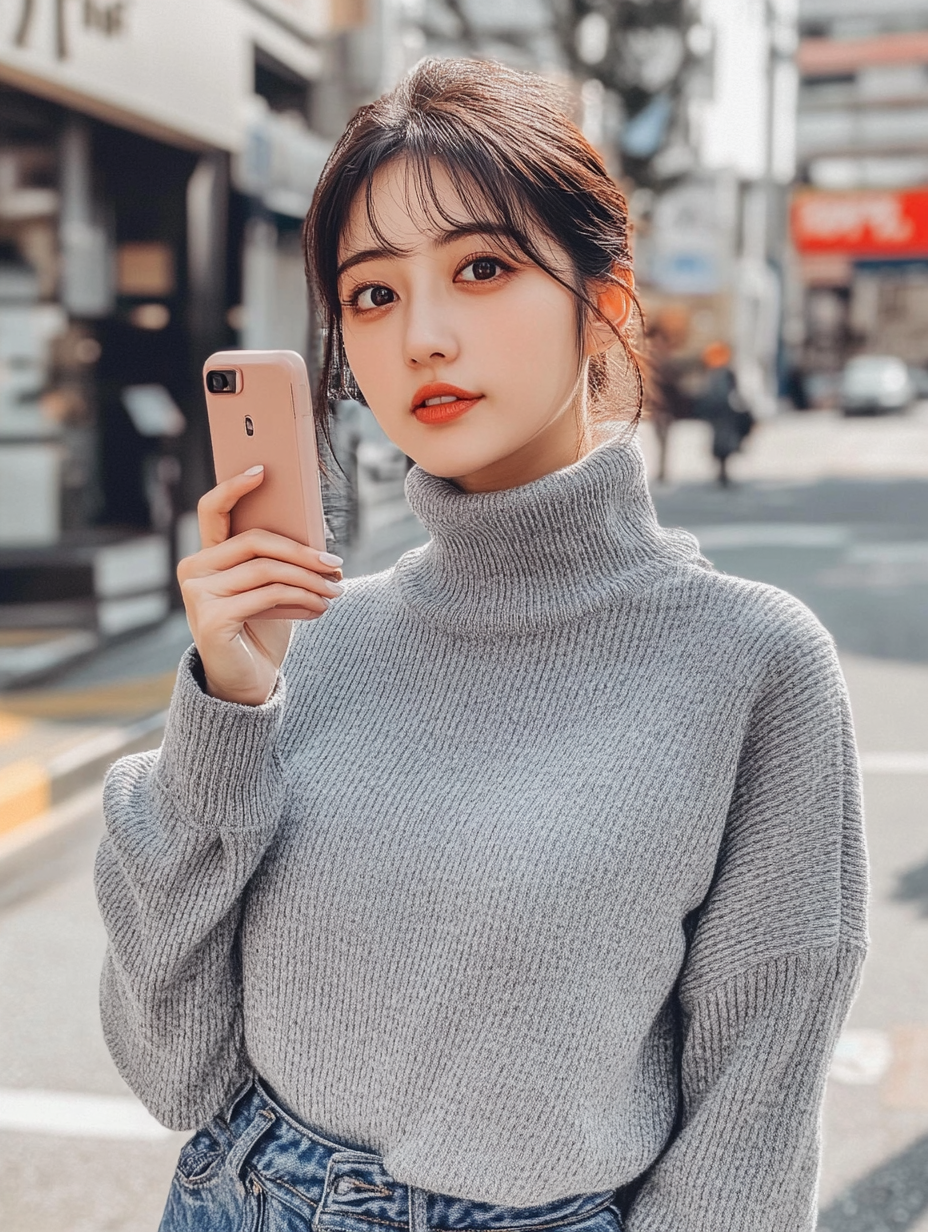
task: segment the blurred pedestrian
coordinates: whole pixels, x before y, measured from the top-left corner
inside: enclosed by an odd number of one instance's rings
[[[678,420],[689,416],[692,412],[691,400],[681,386],[680,379],[683,366],[678,357],[678,350],[688,332],[688,316],[673,306],[657,312],[648,333],[648,343],[645,388],[645,407],[658,441],[658,460],[656,479],[660,482],[667,481],[669,442],[672,426]]]
[[[831,638],[791,595],[711,570],[691,536],[658,525],[634,428],[641,406],[627,203],[550,82],[490,62],[422,60],[388,96],[362,109],[329,157],[306,224],[307,255],[328,344],[320,385],[330,390],[347,363],[382,429],[416,464],[406,478],[408,498],[432,537],[384,573],[337,584],[339,559],[259,530],[229,536],[230,509],[264,480],[258,468],[220,484],[200,502],[203,547],[178,569],[195,643],[181,663],[161,751],[126,757],[109,774],[96,885],[109,937],[102,987],[104,1034],[121,1073],[154,1113],[172,1127],[199,1127],[180,1155],[161,1230],[370,1228],[695,1232],[813,1232],[822,1090],[836,1038],[857,986],[866,942],[866,878],[857,766],[845,691]],[[306,609],[299,626],[253,618],[276,602]]]
[[[712,452],[718,466],[718,481],[721,486],[729,486],[728,459],[739,450],[755,424],[753,414],[739,394],[735,374],[731,367],[731,349],[724,342],[713,342],[703,351],[703,364],[709,376],[704,391],[697,402],[696,414],[712,426]]]

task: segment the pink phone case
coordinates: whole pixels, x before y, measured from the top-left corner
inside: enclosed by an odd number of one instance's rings
[[[306,365],[298,353],[285,350],[228,350],[212,354],[204,365],[203,374],[216,479],[220,483],[261,462],[265,468],[264,482],[235,505],[231,518],[232,535],[253,528],[265,529],[325,552],[326,542],[314,424]],[[274,607],[248,619],[310,619],[309,614],[301,608]],[[210,387],[210,373],[227,373],[226,380],[234,380],[234,391],[218,392]]]

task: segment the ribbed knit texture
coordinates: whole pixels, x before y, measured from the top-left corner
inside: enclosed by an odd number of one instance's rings
[[[279,687],[262,708],[217,702],[199,688],[194,651],[182,662],[162,750],[125,758],[109,773],[96,885],[110,940],[101,990],[105,1035],[121,1073],[159,1119],[179,1129],[206,1121],[250,1072],[258,1071],[298,1116],[330,1135],[380,1152],[394,1178],[425,1189],[508,1205],[531,1205],[582,1192],[621,1188],[629,1232],[812,1232],[822,1087],[836,1035],[855,991],[866,940],[866,868],[856,756],[845,691],[831,639],[801,603],[776,589],[713,572],[689,535],[657,526],[638,445],[615,438],[572,466],[519,489],[471,496],[415,467],[407,494],[432,538],[385,573],[355,580],[323,619],[298,626]]]

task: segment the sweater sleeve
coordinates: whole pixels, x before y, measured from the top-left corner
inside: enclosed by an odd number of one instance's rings
[[[104,1033],[111,1055],[127,1083],[160,1121],[176,1130],[194,1127],[209,1119],[250,1073],[244,1045],[236,936],[244,890],[274,836],[283,806],[284,779],[274,746],[285,703],[283,680],[264,706],[247,707],[210,698],[198,683],[199,661],[192,647],[181,663],[160,751],[123,757],[109,772],[104,787],[105,834],[96,861],[96,891],[108,938],[101,985],[101,1009]]]
[[[768,669],[744,737],[732,799],[712,886],[698,914],[678,988],[680,1084],[677,1128],[660,1158],[649,1170],[628,1211],[627,1232],[813,1232],[816,1222],[821,1107],[826,1076],[837,1035],[855,994],[867,943],[867,870],[858,764],[846,692],[831,640],[806,612],[803,633],[778,651]]]

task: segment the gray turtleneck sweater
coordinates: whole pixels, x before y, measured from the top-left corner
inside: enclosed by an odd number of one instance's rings
[[[831,1050],[856,988],[866,941],[866,868],[855,748],[843,683],[830,637],[799,602],[776,589],[713,572],[689,535],[657,526],[638,445],[615,438],[572,466],[517,489],[473,496],[415,467],[407,496],[432,538],[385,573],[356,579],[323,619],[298,625],[279,685],[266,705],[250,708],[207,697],[195,652],[183,659],[161,750],[122,759],[106,780],[107,835],[98,856],[97,889],[110,940],[101,990],[105,1038],[124,1077],[158,1118],[177,1129],[204,1122],[255,1071],[310,1125],[380,1153],[394,1178],[429,1190],[507,1205],[534,1205],[577,1193],[621,1188],[629,1232],[804,1232],[814,1227],[821,1096]]]

